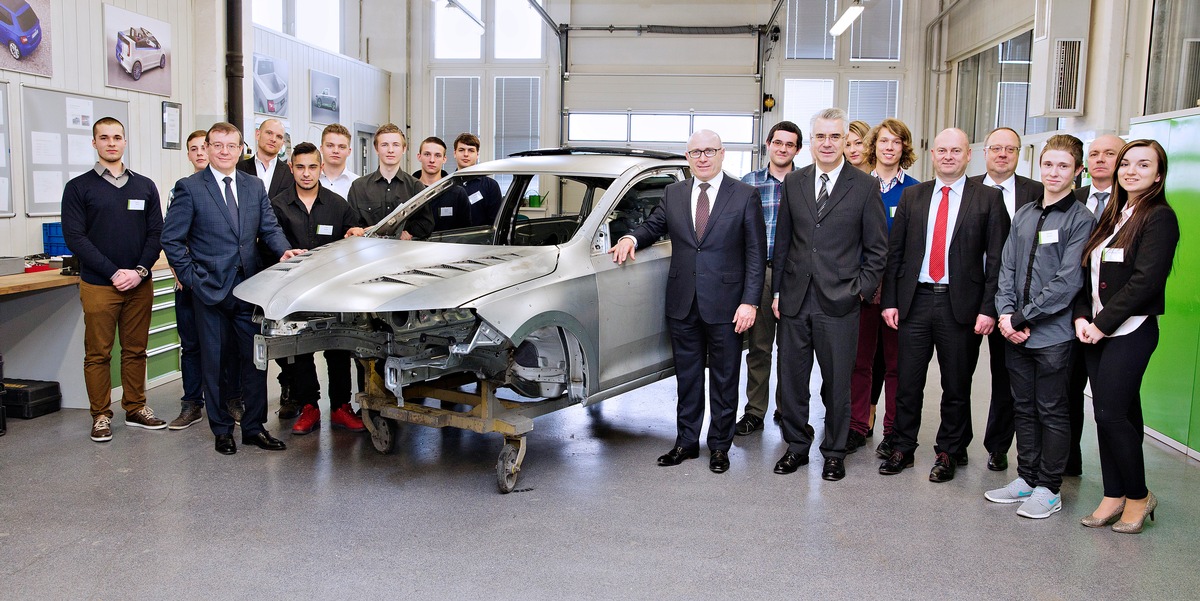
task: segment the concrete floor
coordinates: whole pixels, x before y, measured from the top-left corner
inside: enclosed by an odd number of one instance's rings
[[[241,447],[232,458],[216,454],[205,422],[181,432],[125,428],[119,409],[112,443],[97,444],[88,439],[89,418],[83,410],[66,410],[30,421],[12,420],[0,445],[0,599],[206,599],[268,594],[271,598],[403,598],[652,599],[828,597],[883,599],[1197,599],[1200,464],[1147,439],[1149,485],[1159,497],[1158,521],[1137,536],[1083,528],[1077,522],[1102,496],[1093,422],[1087,422],[1083,478],[1069,478],[1063,490],[1064,511],[1043,521],[1019,518],[1014,507],[987,503],[981,493],[1015,478],[1015,465],[1006,473],[987,472],[981,440],[986,412],[986,357],[977,381],[971,461],[950,484],[928,483],[937,403],[928,403],[916,467],[894,477],[877,475],[878,461],[868,449],[849,456],[845,481],[822,482],[818,450],[811,465],[788,477],[771,473],[784,448],[777,426],[735,441],[730,472],[716,476],[707,469],[707,455],[671,469],[654,465],[674,441],[674,379],[666,380],[591,408],[574,407],[537,419],[518,488],[531,490],[504,495],[496,492],[494,471],[500,436],[405,426],[397,455],[379,455],[365,436],[325,428],[306,437],[291,436],[273,416],[267,427],[290,445],[282,454]],[[150,404],[161,417],[175,417],[181,387],[176,383],[153,389]],[[821,411],[813,419],[820,434]]]

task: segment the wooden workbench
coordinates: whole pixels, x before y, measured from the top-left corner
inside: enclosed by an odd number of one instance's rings
[[[0,296],[77,285],[81,279],[77,276],[61,276],[59,268],[46,271],[0,276]]]

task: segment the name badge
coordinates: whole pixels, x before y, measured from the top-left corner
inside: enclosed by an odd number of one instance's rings
[[[1038,231],[1038,244],[1048,244],[1057,243],[1059,240],[1059,232],[1056,228],[1055,230]]]
[[[469,196],[469,200],[472,205],[483,199],[481,191],[476,191]]]
[[[320,235],[327,235],[325,236],[333,235],[333,229],[332,225],[317,225],[317,234]]]
[[[1123,262],[1123,248],[1107,248],[1102,250],[1102,262]]]
[[[889,207],[889,216],[894,219],[898,206],[892,206],[894,207]]]
[[[439,215],[442,217],[449,217],[453,216],[453,207],[441,207],[439,210]]]
[[[145,211],[145,199],[128,199],[128,210],[135,211]]]

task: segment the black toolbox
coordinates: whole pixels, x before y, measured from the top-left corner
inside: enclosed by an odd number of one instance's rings
[[[13,417],[25,419],[30,419],[60,410],[62,397],[58,382],[53,382],[4,378],[3,382],[5,391],[3,403],[7,411]]]

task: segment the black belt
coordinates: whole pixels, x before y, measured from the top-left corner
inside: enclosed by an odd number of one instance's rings
[[[918,283],[917,285],[919,289],[927,290],[936,294],[944,294],[949,292],[950,288],[948,284]]]

